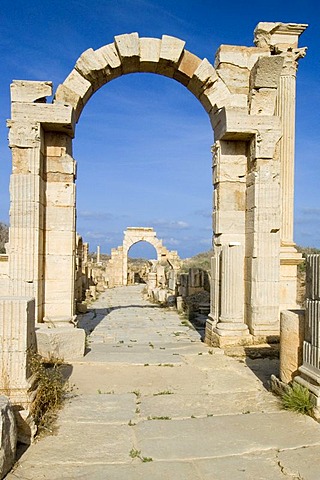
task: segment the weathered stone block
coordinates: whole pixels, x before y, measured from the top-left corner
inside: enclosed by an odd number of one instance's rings
[[[93,91],[91,83],[81,75],[78,71],[74,69],[69,75],[63,83],[64,84],[59,85],[55,95],[55,103],[59,102],[71,105],[76,112],[76,118],[78,119],[83,108],[92,94]]]
[[[233,64],[222,63],[217,71],[218,75],[224,82],[228,88],[231,93],[240,94],[248,94],[249,90],[249,80],[250,72],[248,68],[242,67],[237,66]]]
[[[277,94],[277,89],[265,88],[258,89],[253,89],[250,96],[250,115],[274,115],[275,111],[276,102]]]
[[[105,57],[101,51],[95,51],[91,48],[82,53],[76,63],[75,68],[82,76],[90,82],[94,91],[103,85],[106,81],[106,77],[110,72],[110,68]]]
[[[269,56],[270,54],[269,48],[245,47],[241,46],[227,45],[221,45],[216,53],[214,66],[218,69],[222,63],[231,64],[237,66],[241,68],[246,68],[250,70],[256,62],[260,56]]]
[[[50,230],[63,231],[70,231],[70,228],[74,228],[75,224],[75,212],[73,206],[60,206],[59,208],[55,207],[48,207],[46,213],[46,229],[50,231]]]
[[[71,253],[74,249],[75,241],[75,234],[73,230],[66,231],[53,230],[47,231],[45,251],[47,256],[54,255],[67,255]]]
[[[213,230],[215,234],[219,234],[224,232],[228,232],[229,234],[234,233],[240,233],[245,231],[246,220],[245,211],[223,210],[223,213],[219,210],[213,212]]]
[[[61,157],[67,155],[72,155],[72,140],[69,135],[64,134],[59,132],[60,133],[54,132],[45,132],[45,146],[44,155],[51,157]]]
[[[75,185],[72,183],[51,182],[47,184],[47,193],[46,197],[48,206],[52,205],[53,206],[73,206],[75,203]]]
[[[24,391],[26,399],[26,393],[29,387],[28,378],[30,374],[27,359],[27,351],[35,346],[34,324],[35,326],[35,303],[34,299],[23,297],[0,297],[0,342],[1,348],[0,357],[1,363],[0,390],[7,390],[13,399],[15,396],[15,390]]]
[[[185,41],[181,40],[177,38],[166,35],[163,35],[162,38],[161,43],[160,56],[159,61],[160,65],[174,65],[178,64],[178,63],[181,58],[185,45]]]
[[[39,147],[40,143],[40,125],[35,122],[33,123],[29,121],[21,120],[16,121],[8,120],[7,125],[9,128],[9,146],[11,147],[32,148]]]
[[[155,72],[157,68],[159,61],[161,45],[161,40],[154,38],[140,38],[140,71],[145,72]]]
[[[85,349],[85,331],[81,329],[69,327],[62,327],[50,328],[46,325],[39,325],[36,330],[37,346],[38,353],[45,358],[49,358],[53,357],[65,360],[69,360],[83,357]]]
[[[140,55],[140,46],[139,37],[138,33],[135,32],[130,34],[125,34],[114,37],[115,45],[121,60],[122,70],[123,73],[127,73],[139,71]]]
[[[187,87],[198,99],[205,89],[209,88],[218,80],[218,76],[215,70],[209,61],[205,57],[195,71]]]
[[[52,95],[52,82],[48,81],[32,81],[14,80],[10,86],[11,96],[11,102],[30,103],[35,102],[40,100],[45,102],[47,97]]]
[[[200,95],[200,101],[203,106],[208,113],[215,109],[219,109],[225,106],[230,104],[231,98],[230,91],[222,80],[220,80],[213,83],[213,85],[205,89],[202,95]]]
[[[251,88],[277,88],[279,84],[280,74],[283,66],[284,58],[278,55],[267,57],[260,57],[257,61],[252,69],[250,78],[250,82]]]
[[[189,52],[185,50],[183,52],[181,61],[178,68],[174,73],[173,78],[181,83],[186,86],[187,86],[191,79],[194,73],[201,63],[201,59]]]
[[[280,378],[283,382],[288,383],[292,381],[295,376],[299,374],[298,369],[303,364],[303,347],[304,333],[305,319],[303,310],[289,310],[287,311],[282,311],[280,319]]]
[[[72,136],[74,135],[75,117],[74,111],[71,105],[57,104],[26,103],[20,103],[16,102],[11,104],[11,115],[14,120],[19,120],[23,122],[38,122],[44,124],[49,129],[55,131],[61,131],[66,132]]]
[[[114,76],[118,70],[120,74],[121,61],[114,43],[101,47],[95,51],[101,53],[107,62],[107,64],[112,68],[111,75]]]
[[[12,467],[15,461],[16,448],[17,442],[17,431],[15,419],[13,410],[11,405],[8,399],[4,396],[0,396],[0,478],[2,479],[9,471]]]

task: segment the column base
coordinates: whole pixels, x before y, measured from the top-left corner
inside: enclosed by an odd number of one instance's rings
[[[253,336],[255,340],[255,343],[278,343],[280,339],[280,323],[278,322],[270,325],[254,325],[256,326],[250,328],[250,331]]]
[[[76,323],[77,315],[72,315],[74,316],[47,316],[43,318],[43,322],[45,325],[46,323],[49,328],[64,327],[74,327]],[[40,325],[42,324],[37,324]]]
[[[282,243],[280,250],[280,310],[289,310],[297,307],[297,266],[303,262],[302,255],[296,249],[295,244]]]
[[[240,345],[244,346],[253,344],[253,337],[249,332],[248,328],[245,324],[241,323],[224,323],[220,322],[218,323],[213,319],[209,316],[206,325],[205,339],[205,343],[211,346],[222,348],[226,346],[235,345]]]

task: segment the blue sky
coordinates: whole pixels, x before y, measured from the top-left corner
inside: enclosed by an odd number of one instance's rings
[[[6,119],[10,117],[9,85],[13,79],[38,80],[52,80],[55,89],[66,77],[83,51],[90,47],[95,48],[112,42],[115,35],[137,31],[140,36],[160,37],[165,34],[186,40],[186,48],[193,53],[212,62],[219,44],[252,45],[254,27],[260,21],[274,21],[308,23],[309,27],[300,39],[300,46],[308,46],[307,56],[300,61],[297,82],[296,183],[295,192],[295,241],[300,245],[320,247],[320,211],[319,196],[320,162],[319,154],[320,98],[320,5],[318,1],[242,1],[215,2],[211,0],[54,0],[13,0],[2,2],[0,16],[0,52],[1,62],[0,93],[0,221],[8,222],[9,200],[8,190],[11,161],[7,140]],[[78,163],[77,196],[78,220],[77,230],[94,250],[99,243],[103,252],[110,253],[110,249],[122,243],[123,231],[129,226],[153,226],[168,248],[177,250],[183,258],[211,248],[211,221],[212,191],[210,148],[213,142],[212,132],[207,115],[200,104],[186,88],[171,79],[151,74],[131,74],[114,80],[95,93],[86,106],[78,124],[74,144],[74,156]],[[129,253],[133,256],[154,254],[148,248],[140,249],[137,244]]]

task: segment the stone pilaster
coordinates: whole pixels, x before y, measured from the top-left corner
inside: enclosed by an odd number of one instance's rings
[[[262,336],[279,335],[279,278],[280,218],[279,204],[280,198],[278,162],[271,159],[253,159],[252,164],[252,170],[248,176],[247,183],[247,223],[246,264],[246,281],[247,285],[246,304],[247,319],[250,331],[255,336]]]
[[[28,402],[28,390],[30,386],[29,378],[31,373],[28,366],[28,352],[35,349],[35,304],[34,300],[26,297],[0,297],[0,346],[1,344],[0,357],[1,370],[0,379],[0,393],[9,396],[14,403],[26,406]]]
[[[10,227],[8,251],[9,255],[9,292],[11,296],[34,297],[36,304],[36,318],[42,322],[43,306],[43,244],[44,200],[43,159],[43,134],[40,124],[18,120],[11,120],[7,123],[10,129],[9,138],[9,143],[12,153],[12,173],[10,179]]]

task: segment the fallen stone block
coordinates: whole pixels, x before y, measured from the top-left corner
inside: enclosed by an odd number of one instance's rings
[[[14,463],[15,459],[17,439],[17,431],[15,419],[12,407],[8,399],[4,396],[0,396],[0,479],[3,479],[12,467]]]
[[[37,350],[40,355],[45,358],[56,358],[64,360],[69,360],[81,357],[83,357],[85,349],[85,331],[77,328],[62,327],[50,328],[45,325],[41,325],[36,330],[37,346]]]

